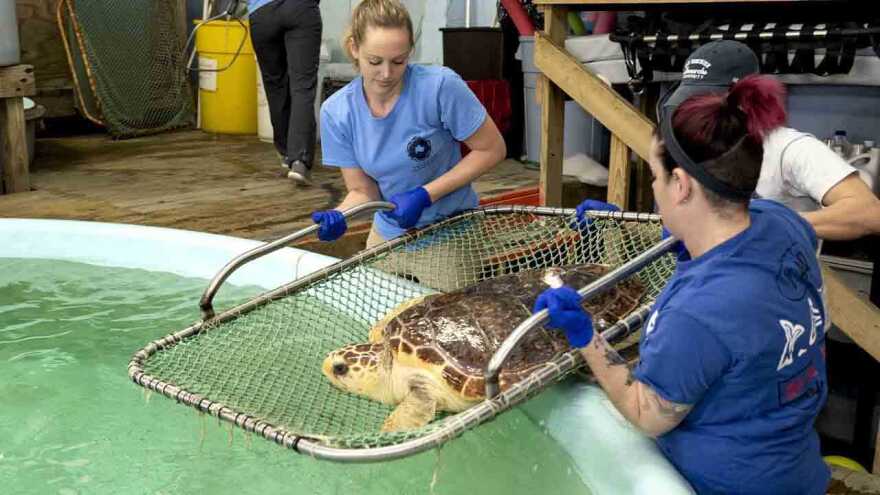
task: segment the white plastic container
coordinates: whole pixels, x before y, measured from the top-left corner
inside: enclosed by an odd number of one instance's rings
[[[257,89],[257,94],[258,136],[260,140],[269,143],[273,142],[273,128],[270,117],[270,112],[261,74],[259,64],[257,64],[257,75],[256,79]]]
[[[848,159],[849,163],[858,170],[860,177],[875,194],[880,193],[880,163],[880,148],[872,146],[863,153],[853,156]]]
[[[15,0],[0,0],[0,66],[17,65],[20,61],[20,46],[15,4]]]
[[[609,151],[608,146],[610,135],[601,123],[590,115],[575,101],[566,101],[564,105],[563,157],[567,158],[581,152],[599,163],[607,163]],[[524,78],[524,93],[525,147],[527,160],[534,162],[539,161],[541,141],[541,104],[537,101],[536,86],[540,72],[533,63],[534,41],[533,36],[521,36],[518,57],[521,61]]]

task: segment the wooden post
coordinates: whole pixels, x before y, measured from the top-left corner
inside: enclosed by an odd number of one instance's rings
[[[873,464],[872,473],[876,475],[880,476],[880,428],[878,428],[875,444],[875,450]]]
[[[823,263],[821,268],[831,321],[858,345],[875,359],[880,361],[880,309],[869,301],[860,297],[848,287]],[[875,440],[875,451],[872,470],[875,475],[880,475],[880,430]]]
[[[869,301],[860,297],[848,287],[823,263],[821,268],[831,321],[858,345],[875,359],[880,361],[880,310]],[[875,452],[872,470],[874,474],[880,475],[880,430],[875,441]]]
[[[607,196],[607,201],[618,206],[625,211],[629,211],[629,197],[631,178],[630,151],[626,144],[617,137],[616,135],[612,134],[610,144],[609,172]]]
[[[835,273],[822,262],[822,272],[829,313],[832,322],[857,344],[875,359],[880,361],[880,310],[870,302],[858,296],[839,279]]]
[[[0,162],[3,168],[3,192],[7,194],[30,191],[28,159],[23,101],[21,97],[0,99],[0,118],[2,141],[0,141]]]
[[[872,259],[874,268],[873,272],[869,297],[870,302],[876,309],[880,304],[880,246],[877,245],[880,240],[880,236],[870,236],[873,243],[873,248]],[[880,423],[877,426],[877,432],[875,440],[873,465],[872,470],[872,474],[880,476]]]
[[[0,67],[0,137],[0,162],[3,168],[1,192],[10,193],[29,191],[30,187],[24,110],[22,97],[35,95],[35,84],[32,66],[24,65],[16,65],[7,67]]]
[[[562,174],[564,119],[564,93],[557,85],[542,74],[538,90],[541,99],[542,109],[540,168],[539,188],[541,205],[548,206],[561,206],[562,196]],[[545,33],[553,42],[563,45],[566,37],[566,8],[554,6],[546,6],[544,10]],[[536,44],[539,39],[536,32]]]

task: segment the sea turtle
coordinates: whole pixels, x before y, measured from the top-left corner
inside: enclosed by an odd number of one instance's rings
[[[535,299],[546,287],[548,271],[535,268],[486,280],[456,291],[428,295],[402,303],[371,328],[368,343],[352,344],[330,352],[323,362],[322,371],[332,384],[345,391],[397,406],[384,422],[383,432],[418,428],[433,420],[437,411],[459,412],[484,399],[484,372],[490,358],[504,340],[520,322],[529,316]],[[561,332],[541,328],[531,331],[510,356],[499,377],[502,391],[570,348]],[[584,305],[593,316],[598,331],[636,309],[645,289],[638,281],[630,279]],[[563,282],[574,287],[585,286],[608,271],[608,267],[592,264],[567,265],[548,272],[560,275]]]

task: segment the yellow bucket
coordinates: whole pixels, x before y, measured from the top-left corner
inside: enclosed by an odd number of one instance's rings
[[[226,134],[257,134],[257,128],[256,61],[248,30],[244,28],[236,21],[212,21],[199,27],[196,33],[196,45],[199,61],[199,87],[200,127],[207,132]],[[225,71],[213,72],[209,69],[222,69],[229,66]],[[240,46],[241,50],[237,58],[234,57]],[[244,45],[240,44],[244,36]],[[196,25],[202,21],[196,20]]]
[[[854,471],[864,473],[868,472],[864,467],[854,460],[846,457],[834,455],[824,456],[825,463],[832,466],[836,466],[848,469]]]

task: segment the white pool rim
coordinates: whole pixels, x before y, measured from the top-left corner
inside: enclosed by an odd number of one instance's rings
[[[38,258],[73,261],[102,266],[134,268],[171,273],[186,277],[211,278],[231,260],[242,253],[264,244],[263,242],[213,234],[168,228],[84,221],[28,219],[0,219],[0,257]],[[283,248],[245,265],[233,274],[227,283],[273,288],[335,263],[339,259],[296,248]]]

